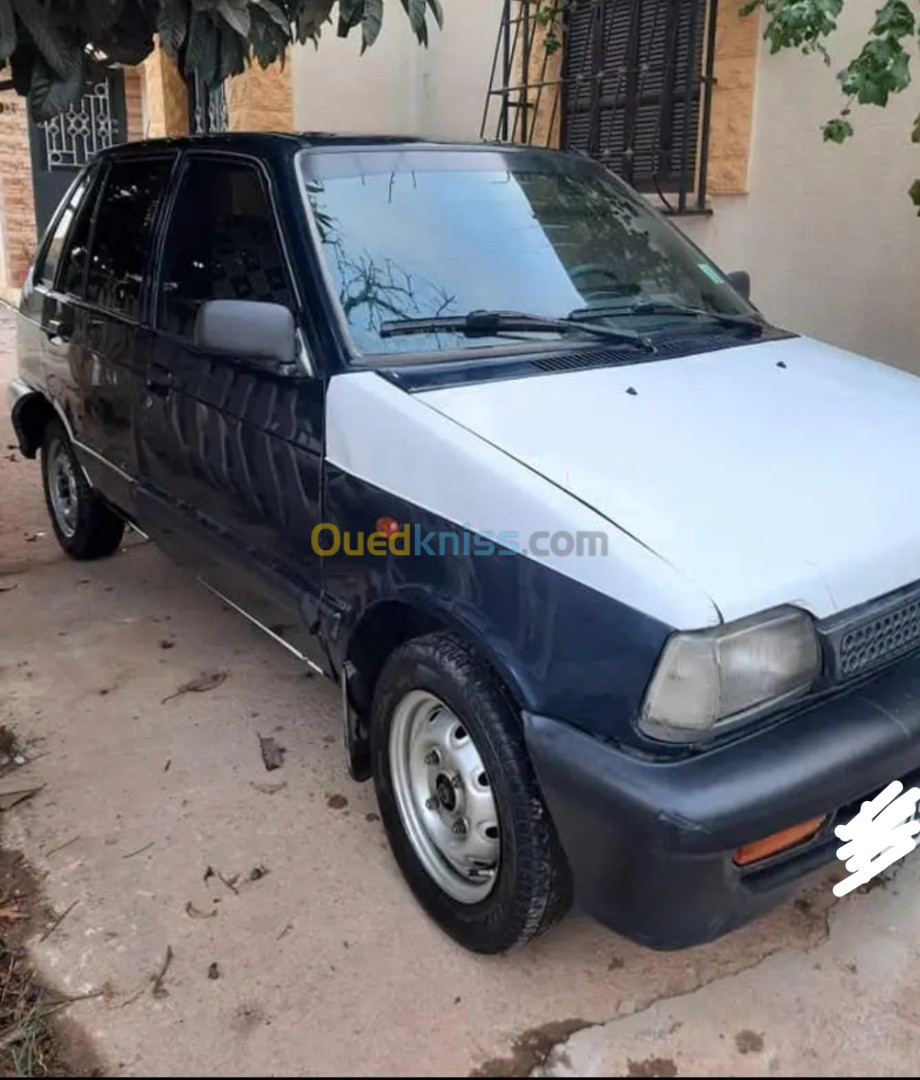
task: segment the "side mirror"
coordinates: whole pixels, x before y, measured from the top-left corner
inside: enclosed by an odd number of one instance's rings
[[[750,301],[751,297],[751,278],[749,272],[742,270],[727,273],[727,281],[745,300]]]
[[[275,370],[282,365],[295,364],[297,357],[296,325],[293,314],[287,307],[274,303],[244,300],[211,300],[202,304],[197,314],[194,339],[196,347],[207,352],[233,356],[270,370]]]

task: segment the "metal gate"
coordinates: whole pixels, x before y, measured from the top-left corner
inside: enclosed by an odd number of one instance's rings
[[[29,126],[35,212],[38,235],[42,235],[56,208],[79,170],[94,154],[127,139],[124,82],[122,71],[113,71],[99,81],[89,85],[78,102],[50,120],[38,122],[30,120]]]
[[[229,122],[228,107],[224,82],[213,88],[208,87],[196,73],[187,78],[189,108],[189,131],[193,134],[204,134],[225,132],[229,130]]]
[[[532,144],[540,138],[589,154],[641,190],[657,191],[670,212],[685,213],[704,210],[715,38],[718,0],[505,0],[482,131],[483,136]],[[552,62],[546,44],[548,33],[563,50],[561,65]],[[668,198],[676,194],[676,207]]]

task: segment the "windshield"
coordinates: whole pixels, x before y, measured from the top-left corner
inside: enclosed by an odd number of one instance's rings
[[[555,319],[594,319],[612,327],[641,331],[676,325],[710,324],[699,312],[744,315],[753,311],[696,248],[639,197],[600,166],[573,155],[539,151],[408,149],[302,152],[299,166],[334,292],[356,349],[363,354],[435,353],[474,348],[518,338],[529,341],[558,338],[563,331],[544,328],[471,339],[460,330],[429,327],[393,334],[395,322],[461,316],[479,310],[520,312]],[[590,335],[576,329],[565,338]],[[684,313],[672,310],[676,306],[697,309]]]

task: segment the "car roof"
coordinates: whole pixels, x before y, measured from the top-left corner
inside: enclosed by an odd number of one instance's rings
[[[504,151],[535,151],[535,147],[485,141],[454,141],[402,135],[358,134],[339,134],[324,132],[234,132],[226,133],[163,138],[121,143],[100,152],[98,158],[105,159],[122,156],[161,152],[165,149],[210,149],[243,152],[249,154],[270,156],[299,149],[337,150],[358,149],[365,151],[377,149],[392,150],[401,147],[479,151],[498,148]]]

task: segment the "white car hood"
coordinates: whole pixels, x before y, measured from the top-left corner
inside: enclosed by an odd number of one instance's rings
[[[799,604],[820,618],[920,579],[920,379],[809,339],[797,338],[764,342],[672,360],[482,383],[425,392],[416,397],[583,501],[705,590],[727,621],[783,603]]]

